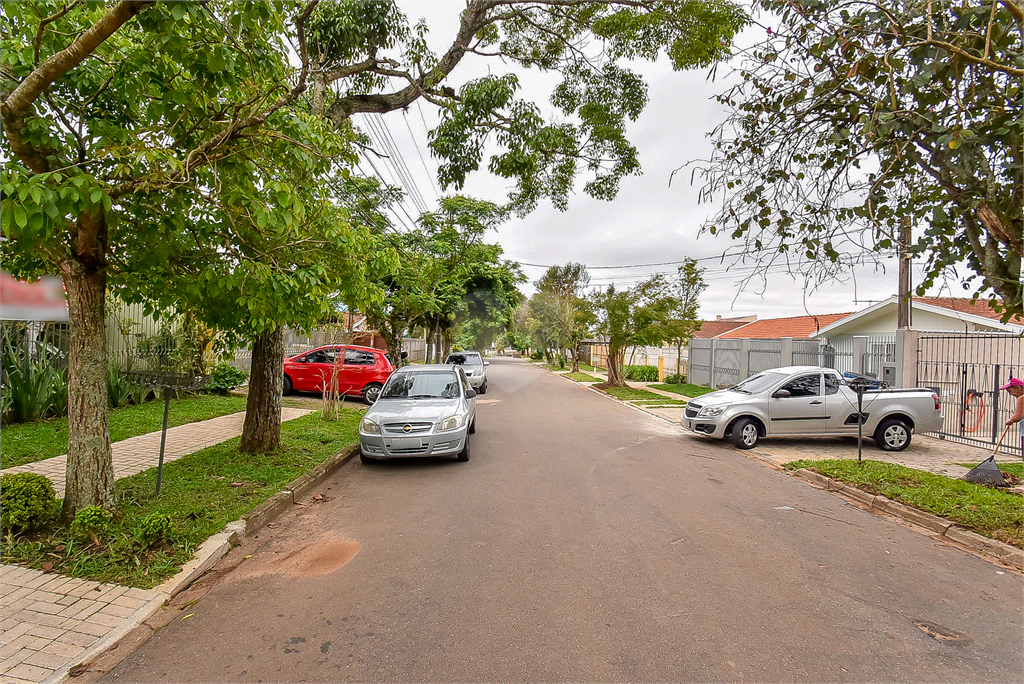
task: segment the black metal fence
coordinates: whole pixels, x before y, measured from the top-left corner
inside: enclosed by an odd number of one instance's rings
[[[1011,377],[1024,377],[1024,342],[1019,335],[966,333],[920,336],[918,346],[917,385],[934,389],[941,399],[944,425],[937,435],[960,442],[993,448],[1003,435],[1000,453],[1021,455],[1021,423],[1014,424],[1003,437],[1004,425],[1014,410],[1014,398],[999,388]]]

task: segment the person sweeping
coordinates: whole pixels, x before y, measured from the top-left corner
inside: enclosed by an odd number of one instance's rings
[[[1007,431],[1012,424],[1020,423],[1024,416],[1024,379],[1011,377],[1007,384],[1004,385],[999,389],[1008,391],[1010,395],[1015,398],[1015,410],[1005,424]],[[1024,457],[1024,429],[1021,432],[1021,448],[1022,457]]]

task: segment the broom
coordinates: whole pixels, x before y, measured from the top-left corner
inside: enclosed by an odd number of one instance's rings
[[[961,478],[965,481],[974,483],[1002,487],[1008,486],[994,459],[1010,426],[1006,425],[990,457],[971,470]]]

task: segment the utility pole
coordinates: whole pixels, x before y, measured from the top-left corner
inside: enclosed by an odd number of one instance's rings
[[[898,283],[899,293],[898,300],[897,329],[909,329],[912,323],[911,318],[912,301],[911,296],[911,257],[910,253],[911,227],[909,217],[904,217],[901,224],[898,246],[899,269],[898,274]]]

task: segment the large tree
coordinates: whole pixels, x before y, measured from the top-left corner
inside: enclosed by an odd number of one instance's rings
[[[3,169],[3,252],[6,266],[23,277],[48,271],[62,274],[68,294],[72,329],[69,374],[69,437],[64,516],[90,504],[113,505],[113,482],[105,388],[107,367],[105,292],[132,259],[134,268],[168,257],[158,234],[140,235],[140,230],[163,223],[188,231],[188,214],[174,211],[176,197],[217,176],[204,173],[222,161],[244,155],[277,136],[276,125],[306,88],[307,77],[304,23],[313,6],[289,7],[267,4],[120,2],[115,3],[45,2],[5,4],[1,107],[4,153],[12,160]],[[142,239],[146,252],[134,255],[118,247],[126,235]],[[293,40],[301,66],[293,69],[288,39]]]
[[[900,0],[883,4],[872,1],[760,0],[757,4],[772,17],[764,39],[747,52],[739,67],[740,83],[717,98],[731,113],[714,137],[714,154],[704,169],[703,198],[725,203],[707,229],[741,238],[761,267],[781,260],[819,280],[837,277],[856,263],[892,256],[901,240],[901,228],[912,230],[907,252],[922,256],[927,271],[920,292],[963,261],[969,272],[959,274],[964,286],[981,295],[1002,297],[1005,317],[1021,311],[1022,206],[1024,202],[1022,138],[1024,123],[1022,28],[1024,13],[1020,0]]]
[[[591,328],[596,321],[592,303],[584,294],[591,279],[585,265],[578,263],[570,263],[563,266],[552,266],[534,283],[538,291],[531,300],[531,314],[536,335],[559,350],[559,361],[564,366],[564,350],[571,356],[572,372],[579,372],[579,360],[583,342],[590,334]]]
[[[670,319],[675,303],[665,278],[660,273],[627,289],[619,289],[610,284],[606,290],[596,292],[592,297],[598,320],[597,331],[606,338],[608,346],[608,380],[605,386],[627,386],[624,372],[625,354],[628,347],[640,345],[655,345],[664,341],[666,332],[661,324]]]
[[[699,298],[708,285],[703,277],[703,270],[693,258],[686,258],[683,264],[679,265],[674,276],[666,279],[665,293],[671,300],[668,318],[660,324],[660,336],[676,348],[676,365],[675,374],[677,383],[681,383],[681,350],[701,327],[703,322],[698,318]]]

